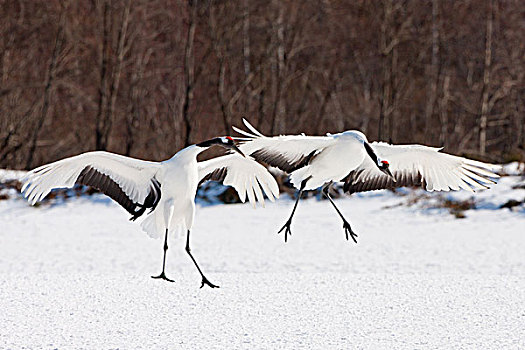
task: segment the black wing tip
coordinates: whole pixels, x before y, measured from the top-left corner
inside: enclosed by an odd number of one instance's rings
[[[359,170],[355,170],[351,172],[343,179],[344,183],[344,191],[350,194],[361,192],[374,191],[383,189],[392,190],[396,188],[402,187],[419,186],[426,187],[426,182],[422,177],[420,173],[414,174],[403,174],[399,172],[393,172],[393,178],[387,175],[382,174],[380,175],[376,175],[360,180],[359,176],[363,173],[363,169]]]
[[[278,168],[286,173],[290,173],[303,167],[308,166],[318,153],[317,149],[313,151],[308,154],[309,155],[304,155],[293,161],[290,160],[278,152],[266,150],[267,149],[258,149],[249,155],[258,161]]]
[[[207,181],[215,181],[220,182],[224,181],[225,178],[227,174],[227,167],[220,167],[222,168],[217,168],[212,171],[204,176],[199,182],[198,187],[199,187],[204,183]]]

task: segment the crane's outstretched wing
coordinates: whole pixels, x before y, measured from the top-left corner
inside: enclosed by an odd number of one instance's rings
[[[134,220],[143,214],[147,208],[154,209],[161,197],[160,184],[155,177],[161,163],[140,160],[102,151],[89,152],[41,166],[29,172],[22,180],[23,184],[22,193],[32,205],[41,200],[54,188],[70,188],[77,184],[88,185],[98,189],[118,203],[133,215],[132,220]]]
[[[428,191],[445,191],[465,189],[472,192],[476,189],[485,189],[499,177],[494,171],[498,170],[498,166],[438,152],[442,149],[419,145],[391,145],[380,142],[375,142],[370,144],[377,155],[382,159],[387,160],[390,164],[389,168],[396,181],[379,170],[370,157],[366,157],[360,166],[343,179],[345,191],[351,193],[406,186],[421,186]]]
[[[247,138],[236,138],[242,143],[238,146],[244,154],[249,155],[257,160],[278,168],[285,172],[290,173],[309,164],[310,161],[321,151],[334,143],[334,139],[330,137],[297,135],[290,135],[270,137],[266,137],[256,130],[247,120],[243,119],[244,124],[251,132],[247,132],[233,126],[233,129]]]
[[[241,201],[245,202],[247,196],[254,208],[257,200],[264,206],[264,197],[261,188],[271,201],[279,197],[279,189],[275,180],[266,168],[252,159],[235,154],[230,154],[205,161],[199,162],[198,167],[200,183],[208,180],[221,181],[226,185],[234,187],[239,195]]]

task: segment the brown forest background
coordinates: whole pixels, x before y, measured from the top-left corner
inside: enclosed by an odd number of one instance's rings
[[[137,157],[159,160],[166,159],[186,145],[218,135],[233,134],[230,125],[239,125],[244,116],[266,134],[293,133],[321,134],[356,128],[365,132],[371,140],[390,140],[395,143],[422,143],[445,147],[447,151],[490,161],[524,159],[525,137],[525,7],[522,0],[447,1],[443,0],[372,1],[200,0],[30,1],[0,0],[0,167],[28,168],[88,150],[103,149]]]

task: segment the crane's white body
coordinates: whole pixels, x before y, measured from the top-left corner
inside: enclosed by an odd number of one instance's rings
[[[198,176],[197,155],[203,150],[198,147],[193,145],[182,150],[176,154],[170,159],[161,163],[161,166],[156,177],[162,185],[161,189],[162,195],[157,208],[142,222],[141,227],[150,237],[157,238],[163,233],[165,229],[176,234],[183,234],[192,228],[195,214],[195,203],[194,201],[199,181]]]
[[[74,186],[79,175],[86,166],[90,166],[113,180],[133,202],[143,203],[151,189],[150,181],[154,178],[161,184],[161,195],[158,203],[152,212],[147,215],[141,226],[148,235],[154,238],[160,237],[167,228],[169,232],[185,232],[193,226],[195,211],[195,197],[199,182],[208,174],[219,168],[227,168],[227,174],[224,180],[224,184],[233,186],[244,203],[247,197],[254,207],[257,201],[264,205],[264,199],[260,186],[272,202],[279,194],[277,183],[264,167],[251,159],[235,154],[226,155],[202,162],[197,162],[197,155],[206,149],[196,145],[192,145],[175,154],[171,159],[161,162],[144,161],[106,152],[89,152],[42,166],[28,173],[23,180],[22,192],[32,204],[42,199],[54,188]]]
[[[234,153],[197,163],[197,154],[214,145],[219,145],[240,152],[231,137],[220,137],[189,146],[178,152],[170,159],[160,163],[138,160],[106,152],[90,152],[42,166],[29,172],[23,180],[22,192],[32,204],[44,198],[55,187],[71,187],[77,184],[89,185],[97,188],[117,202],[132,215],[131,219],[134,220],[143,215],[149,207],[150,212],[140,226],[150,237],[157,238],[164,234],[164,251],[161,275],[151,277],[174,282],[165,275],[166,253],[168,249],[168,237],[173,237],[179,233],[187,233],[186,250],[202,277],[201,289],[205,284],[212,288],[219,287],[208,281],[191,253],[190,244],[190,234],[195,214],[195,197],[199,183],[206,180],[217,180],[234,187],[243,203],[247,197],[254,207],[257,201],[264,205],[263,190],[271,201],[279,196],[279,190],[276,181],[264,167],[250,158]]]
[[[470,191],[485,188],[494,183],[496,166],[475,161],[443,153],[439,153],[440,149],[418,145],[390,145],[383,143],[370,143],[362,132],[352,130],[333,135],[319,136],[293,135],[267,137],[260,133],[247,121],[242,119],[249,132],[233,127],[238,132],[247,137],[237,139],[244,142],[239,148],[244,153],[288,173],[292,184],[299,192],[290,216],[279,232],[284,231],[285,243],[291,231],[291,223],[303,190],[310,190],[323,186],[323,195],[327,197],[343,221],[346,239],[350,237],[357,243],[357,236],[346,219],[330,197],[329,190],[332,182],[344,182],[343,190],[350,193],[404,186],[421,186],[430,191],[444,191],[464,189]]]
[[[307,180],[305,189],[314,189],[330,182],[350,181],[349,185],[356,189],[365,190],[393,187],[397,179],[397,186],[422,184],[427,191],[444,191],[464,189],[470,191],[487,188],[498,176],[495,172],[499,167],[494,165],[480,162],[440,152],[441,148],[437,148],[420,145],[392,145],[381,142],[368,143],[366,136],[358,131],[347,131],[337,134],[322,136],[290,135],[269,137],[263,135],[245,120],[243,121],[250,132],[233,127],[236,131],[248,137],[239,139],[246,142],[239,147],[245,153],[290,173],[291,183],[299,189],[303,181]],[[378,166],[383,160],[387,160],[395,180],[379,170]],[[378,158],[376,165],[365,149],[364,144],[369,145]]]
[[[320,149],[311,163],[291,173],[290,179],[293,185],[298,189],[301,185],[302,181],[307,180],[305,187],[306,190],[310,190],[315,189],[331,181],[339,181],[345,177],[350,171],[361,164],[366,154],[363,144],[363,137],[365,136],[358,132],[349,131],[326,137],[326,144]]]

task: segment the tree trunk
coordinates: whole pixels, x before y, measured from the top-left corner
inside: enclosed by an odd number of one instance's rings
[[[122,17],[117,39],[117,48],[115,53],[116,57],[115,67],[111,76],[111,83],[109,91],[109,98],[105,99],[108,105],[105,109],[105,114],[103,128],[103,135],[101,144],[104,148],[102,149],[107,149],[109,138],[115,117],[115,106],[119,88],[122,68],[124,56],[126,51],[124,46],[128,29],[129,19],[131,0],[127,0],[125,7],[123,10]]]
[[[36,124],[32,132],[29,147],[28,155],[25,167],[27,169],[32,168],[38,137],[48,113],[51,95],[53,88],[57,66],[57,61],[62,49],[63,44],[65,39],[64,36],[65,14],[67,7],[63,7],[55,39],[55,43],[47,73],[46,82],[44,90],[42,106],[41,112]]]
[[[450,93],[449,88],[450,82],[450,78],[447,74],[443,80],[443,95],[440,101],[439,109],[440,117],[440,125],[441,123],[439,142],[441,146],[447,148],[448,146],[448,102],[450,98]]]
[[[439,74],[439,28],[440,30],[439,21],[439,0],[432,0],[432,52],[429,83],[428,90],[428,96],[426,100],[425,115],[425,141],[430,142],[434,133],[432,133],[432,119],[434,112],[434,108],[437,95],[437,89]]]
[[[487,136],[487,122],[489,110],[489,103],[490,75],[492,59],[492,38],[493,16],[493,0],[488,0],[487,9],[486,31],[485,50],[483,80],[481,104],[481,108],[479,122],[479,152],[482,156],[486,154]]]
[[[109,64],[108,60],[109,40],[110,32],[109,34],[110,8],[109,0],[104,1],[103,18],[103,22],[102,45],[101,52],[100,75],[99,90],[98,109],[96,119],[96,129],[95,133],[96,138],[95,143],[96,150],[105,150],[106,146],[104,138],[104,123],[105,109],[107,105],[108,93],[107,85]]]
[[[274,78],[275,90],[275,98],[274,102],[271,134],[279,134],[285,132],[286,127],[285,116],[285,105],[282,96],[282,92],[284,81],[285,59],[284,36],[284,4],[278,1],[276,1],[278,7],[279,5],[279,10],[276,27],[277,53],[276,61],[277,60]]]
[[[197,15],[198,0],[188,0],[189,24],[186,41],[185,48],[184,73],[185,83],[185,92],[183,97],[182,112],[182,119],[185,127],[184,140],[184,146],[189,146],[191,143],[191,138],[192,126],[190,112],[189,114],[191,104],[193,99],[194,81],[194,40],[196,27]]]
[[[390,24],[389,24],[391,15],[392,7],[390,0],[384,1],[384,9],[383,20],[381,24],[380,47],[380,52],[382,64],[382,74],[381,91],[379,95],[380,104],[379,109],[378,140],[384,140],[386,132],[385,131],[390,108],[391,90],[392,69],[391,65],[392,61],[390,55],[391,50],[388,50],[387,45],[390,35]]]

